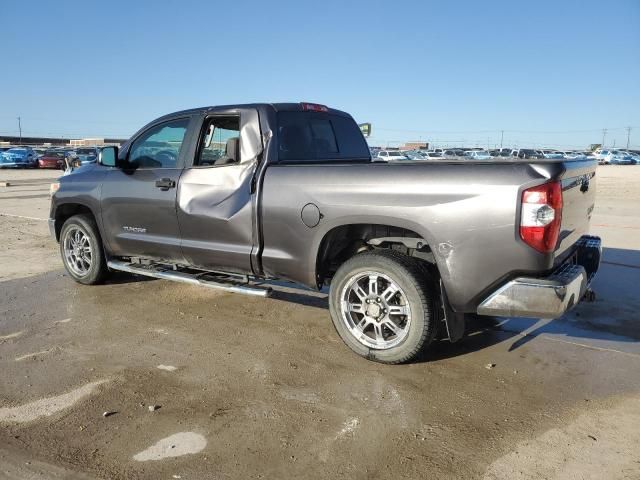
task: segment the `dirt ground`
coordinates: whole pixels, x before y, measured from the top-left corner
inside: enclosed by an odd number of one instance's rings
[[[268,300],[117,274],[105,286],[78,286],[64,274],[55,242],[47,236],[48,185],[60,172],[32,171],[0,171],[0,180],[13,183],[0,192],[0,479],[166,479],[325,478],[604,479],[640,479],[640,288],[640,167],[607,166],[598,168],[598,198],[591,231],[603,237],[606,250],[596,285],[597,302],[582,304],[561,319],[552,322],[532,319],[482,319],[469,326],[468,336],[460,343],[437,342],[423,359],[410,365],[386,366],[369,362],[351,353],[333,331],[324,294],[282,287]]]

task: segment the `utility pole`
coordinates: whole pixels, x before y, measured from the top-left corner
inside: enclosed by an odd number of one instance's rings
[[[605,141],[607,130],[605,127],[602,131],[603,133],[602,143],[601,147],[604,148],[605,146]]]
[[[504,130],[501,130],[501,137],[500,146],[500,150],[502,150],[503,146],[503,142]]]
[[[632,127],[631,126],[627,126],[629,127],[626,127],[627,133],[627,140],[626,147],[627,151],[629,149],[630,141],[630,135]]]
[[[22,137],[21,122],[21,118],[19,115],[17,118],[18,122],[19,132],[19,143],[21,146]]]

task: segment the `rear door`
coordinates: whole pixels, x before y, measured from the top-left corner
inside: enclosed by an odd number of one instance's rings
[[[183,262],[176,210],[177,187],[184,165],[184,158],[189,136],[189,129],[192,117],[186,116],[163,121],[152,125],[137,136],[123,155],[121,168],[113,168],[107,172],[102,186],[101,203],[103,224],[107,234],[108,244],[113,254],[124,256],[137,256],[175,262]]]
[[[207,270],[221,270],[245,274],[252,274],[251,256],[252,248],[256,244],[254,222],[256,211],[254,175],[261,157],[262,145],[258,113],[256,109],[242,108],[227,110],[213,110],[201,118],[197,136],[197,148],[191,158],[187,160],[186,168],[180,180],[177,205],[178,220],[182,236],[182,252],[187,262],[193,266]]]

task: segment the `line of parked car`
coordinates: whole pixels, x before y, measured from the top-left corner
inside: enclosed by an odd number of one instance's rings
[[[640,164],[640,151],[630,150],[598,149],[594,151],[567,151],[543,149],[520,149],[504,148],[488,150],[477,148],[467,148],[445,149],[437,148],[430,150],[415,150],[381,149],[371,147],[371,154],[374,161],[424,161],[437,159],[456,158],[461,157],[476,160],[489,160],[493,158],[512,157],[523,159],[569,159],[573,160],[594,159],[600,164],[606,164],[629,165]]]
[[[73,149],[67,148],[52,148],[21,146],[14,146],[12,147],[0,147],[0,168],[42,168],[66,170],[71,164],[78,166],[96,162],[98,155],[98,147],[81,147]]]

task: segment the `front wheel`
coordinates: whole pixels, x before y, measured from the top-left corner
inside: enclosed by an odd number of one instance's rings
[[[438,318],[436,307],[437,293],[426,271],[415,259],[391,250],[381,250],[356,255],[343,264],[332,279],[329,299],[332,321],[338,333],[346,344],[356,353],[366,358],[383,363],[393,364],[411,361],[430,344],[435,335]]]
[[[63,262],[68,273],[77,282],[88,285],[102,282],[108,271],[105,257],[98,229],[93,218],[87,215],[75,215],[66,220],[61,230],[60,239],[60,249]]]

